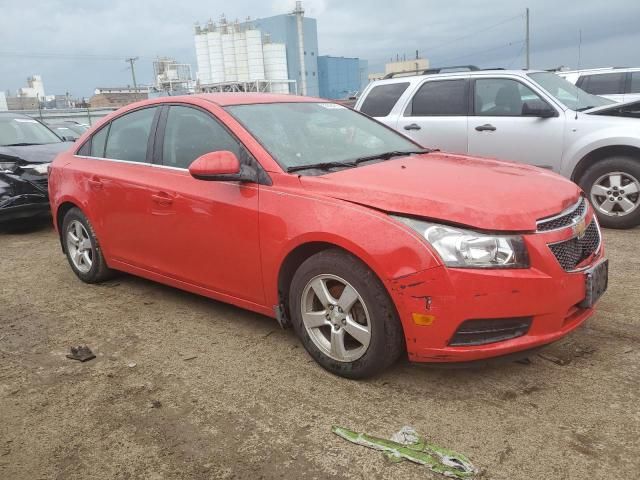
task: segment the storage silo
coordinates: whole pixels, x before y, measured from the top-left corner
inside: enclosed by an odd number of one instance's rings
[[[232,82],[237,81],[236,60],[235,55],[234,34],[234,30],[233,26],[224,24],[222,27],[221,38],[223,54],[224,70],[224,76],[225,82]]]
[[[264,80],[265,76],[262,37],[261,31],[250,28],[245,32],[247,52],[248,70],[249,81]]]
[[[197,67],[198,67],[198,77],[201,84],[207,84],[211,83],[209,52],[207,38],[207,33],[206,29],[202,29],[196,25],[194,39],[195,43]]]
[[[221,37],[221,33],[214,24],[207,34],[207,38],[209,57],[211,83],[220,83],[225,81],[224,68],[224,61]]]
[[[241,31],[237,23],[236,23],[234,31],[234,42],[236,66],[237,81],[245,82],[249,80],[248,60],[247,51],[246,35],[245,32]]]
[[[285,44],[277,43],[265,43],[263,46],[263,52],[265,76],[267,80],[288,80],[288,73],[286,52],[286,48]],[[287,83],[276,83],[271,85],[271,92],[289,94],[289,87]]]

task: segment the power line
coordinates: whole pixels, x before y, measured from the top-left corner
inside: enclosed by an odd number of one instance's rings
[[[35,58],[69,60],[76,60],[121,61],[126,55],[122,55],[118,56],[114,55],[88,54],[74,54],[52,53],[35,53],[13,52],[0,51],[0,57],[10,57]],[[151,58],[149,57],[137,57],[140,58]]]
[[[519,41],[509,42],[509,43],[486,49],[484,49],[473,52],[460,56],[446,59],[448,62],[455,61],[466,58],[498,50],[515,45],[525,44],[525,40],[521,40]]]

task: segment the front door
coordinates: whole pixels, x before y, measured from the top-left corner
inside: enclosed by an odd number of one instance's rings
[[[562,154],[565,116],[563,112],[552,106],[531,89],[518,80],[507,78],[481,78],[474,80],[474,115],[469,117],[468,130],[468,152],[472,155],[525,163],[544,168],[557,170],[560,166]],[[548,118],[530,115],[531,110],[542,108],[554,108],[559,116]]]
[[[153,270],[177,280],[259,304],[264,303],[259,242],[259,185],[250,183],[196,180],[188,172],[188,166],[203,153],[226,150],[232,152],[242,161],[252,161],[246,149],[209,113],[194,107],[179,105],[166,106],[166,127],[160,128],[156,144],[163,165],[156,167],[150,180],[152,209],[149,223],[150,233],[156,240],[146,253]]]

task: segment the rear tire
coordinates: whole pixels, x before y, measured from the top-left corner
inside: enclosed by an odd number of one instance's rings
[[[623,229],[631,228],[640,224],[640,160],[631,157],[617,156],[602,160],[589,167],[580,179],[579,185],[585,191],[595,210],[601,225],[608,228]]]
[[[79,279],[86,283],[99,283],[112,277],[114,273],[107,265],[103,255],[93,227],[81,210],[77,208],[72,208],[66,214],[63,220],[61,235],[64,243],[66,256],[72,269]]]
[[[404,350],[404,335],[395,307],[377,276],[360,260],[340,250],[332,249],[320,252],[310,257],[298,268],[292,280],[289,295],[290,314],[293,326],[307,351],[317,363],[330,372],[343,377],[354,379],[369,377],[382,371],[395,362]]]

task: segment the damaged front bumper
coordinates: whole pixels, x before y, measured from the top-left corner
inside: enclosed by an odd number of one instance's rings
[[[396,306],[403,325],[409,359],[416,362],[472,362],[534,349],[558,340],[579,326],[594,313],[594,308],[584,308],[587,287],[585,269],[604,261],[604,250],[603,246],[576,271],[568,272],[563,269],[547,246],[563,233],[553,233],[548,235],[532,234],[525,237],[531,259],[531,268],[506,270],[492,269],[463,269],[440,266],[390,281],[387,286]]]
[[[39,176],[26,174],[22,175],[10,173],[0,173],[0,223],[48,215],[50,211],[47,188],[47,181],[46,176]]]

